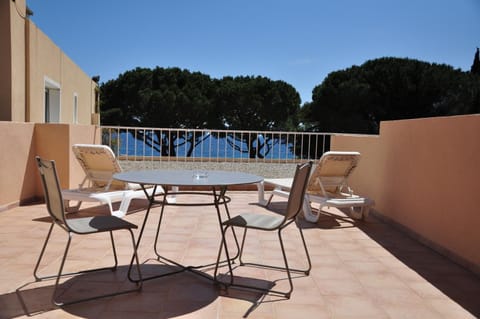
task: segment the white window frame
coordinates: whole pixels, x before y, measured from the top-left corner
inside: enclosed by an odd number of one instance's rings
[[[75,92],[74,91],[73,98],[73,124],[78,124],[78,94]]]
[[[61,115],[61,87],[59,83],[45,76],[44,79],[44,97],[43,101],[44,105],[44,119],[45,123],[60,123]]]

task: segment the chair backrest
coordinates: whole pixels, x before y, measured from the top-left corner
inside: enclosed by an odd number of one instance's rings
[[[127,185],[123,182],[118,181],[113,179],[113,174],[121,172],[122,170],[112,150],[107,145],[83,144],[76,144],[72,146],[72,151],[86,174],[86,178],[90,183],[92,187],[103,188],[106,190],[123,189],[127,188]]]
[[[309,162],[297,165],[294,177],[288,199],[286,215],[285,216],[285,221],[295,218],[301,210],[303,203],[308,180],[311,170],[312,166],[312,162]]]
[[[310,178],[307,189],[307,193],[314,194],[321,194],[324,196],[328,196],[328,194],[339,194],[344,187],[348,187],[347,180],[360,160],[360,152],[354,152],[330,151],[323,154],[318,163]]]
[[[40,157],[36,156],[36,160],[41,178],[47,209],[49,213],[56,223],[60,223],[66,225],[64,212],[65,212],[63,200],[60,186],[54,161],[41,159]]]

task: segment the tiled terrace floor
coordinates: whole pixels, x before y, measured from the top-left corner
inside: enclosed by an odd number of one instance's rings
[[[310,276],[295,276],[293,294],[290,300],[231,289],[227,291],[221,290],[208,280],[188,272],[145,282],[141,292],[59,308],[52,306],[49,299],[54,282],[34,283],[32,272],[49,225],[44,204],[14,208],[0,213],[0,318],[18,318],[32,315],[36,318],[210,318],[285,318],[474,318],[480,316],[480,278],[389,226],[371,217],[365,222],[355,222],[337,210],[330,210],[323,215],[317,224],[302,222],[313,265]],[[214,207],[172,207],[167,207],[158,248],[167,256],[186,264],[193,264],[215,260],[219,241],[219,230]],[[118,242],[120,270],[114,275],[110,272],[78,276],[64,280],[65,297],[132,285],[124,276],[131,254],[128,237],[119,232],[116,237]],[[76,236],[72,245],[72,252],[66,266],[70,270],[85,266],[108,265],[111,255],[106,236],[82,237]],[[275,233],[251,233],[248,257],[281,265],[282,261]],[[257,198],[256,192],[231,192],[232,201],[229,206],[232,215],[245,210],[263,212],[262,208],[254,204]],[[57,228],[53,235],[51,250],[47,251],[48,263],[42,266],[41,272],[56,271],[63,247],[64,233]],[[293,266],[302,266],[304,261],[300,239],[295,227],[286,230],[287,251]],[[152,211],[140,250],[141,261],[153,257],[152,247],[159,210],[156,206]],[[265,282],[275,282],[277,287],[285,287],[286,273],[248,269],[237,272],[242,276],[254,276]],[[135,201],[126,219],[141,226],[145,214],[145,201]],[[106,214],[106,207],[90,205],[78,215]],[[149,262],[143,266],[144,273],[161,272],[167,267],[155,262]],[[277,210],[285,203],[275,203],[272,209]]]

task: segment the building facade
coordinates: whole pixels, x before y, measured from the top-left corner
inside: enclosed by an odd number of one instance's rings
[[[46,123],[81,124],[99,124],[98,91],[98,84],[75,64],[60,48],[29,19],[29,10],[25,0],[2,0],[0,6],[0,121]]]

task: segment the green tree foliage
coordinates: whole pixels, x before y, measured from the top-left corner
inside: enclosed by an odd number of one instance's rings
[[[225,77],[218,81],[217,102],[218,109],[220,110],[223,123],[226,128],[240,130],[283,130],[290,129],[296,125],[294,118],[300,104],[300,98],[298,92],[290,85],[282,81],[273,81],[265,77]]]
[[[412,59],[390,58],[382,58],[368,61],[360,66],[354,66],[345,70],[330,73],[321,85],[314,87],[311,103],[305,104],[300,113],[306,129],[328,132],[372,133],[378,133],[380,121],[402,119],[448,115],[480,113],[480,79],[467,72],[463,72],[447,65],[433,64]]]
[[[473,74],[480,75],[480,55],[479,48],[477,48],[474,56],[474,60],[472,65],[471,68],[470,72]]]
[[[217,82],[218,87],[216,104],[224,127],[233,130],[274,131],[296,130],[296,115],[299,109],[300,97],[297,91],[290,85],[282,81],[273,81],[264,77],[225,77]],[[248,154],[249,158],[264,157],[276,143],[285,143],[278,134],[264,134],[260,136],[256,134],[235,135],[229,134],[226,141],[237,150]],[[243,149],[242,145],[248,145],[248,149]]]
[[[298,92],[290,85],[282,81],[273,81],[264,77],[228,77],[218,80],[213,80],[207,75],[177,68],[157,68],[153,69],[139,68],[123,73],[116,79],[101,85],[101,115],[103,124],[112,125],[164,128],[186,128],[191,129],[200,128],[236,130],[293,130],[296,125],[295,115],[300,107],[300,98]],[[177,136],[175,132],[168,136],[149,136],[149,131],[139,133],[138,139],[145,139],[163,155],[175,155],[176,146],[189,145],[188,155],[192,154],[194,148],[204,137],[182,132]],[[227,134],[226,139],[240,151],[248,153],[250,157],[261,157],[267,154],[269,150],[265,142],[274,137],[266,137],[248,135],[242,136]],[[242,149],[242,143],[248,144],[248,149]]]
[[[209,76],[197,72],[193,73],[177,68],[166,69],[158,67],[154,69],[138,68],[121,74],[118,79],[109,81],[101,86],[101,114],[103,123],[109,125],[173,128],[205,128],[214,123],[217,117],[212,109],[212,102],[214,87]],[[201,138],[185,132],[173,133],[168,136],[154,136],[151,131],[139,132],[137,138],[141,140],[146,140],[149,145],[161,152],[162,155],[175,155],[176,146],[189,145],[188,153],[191,154],[195,145],[201,142]]]
[[[116,80],[111,80],[101,86],[101,99],[102,123],[109,125],[127,125],[153,127],[176,128],[205,128],[211,126],[216,127],[217,114],[213,111],[214,86],[209,76],[197,72],[193,73],[177,68],[170,68],[166,69],[158,67],[153,69],[138,68],[121,74]]]

